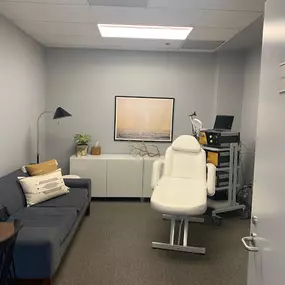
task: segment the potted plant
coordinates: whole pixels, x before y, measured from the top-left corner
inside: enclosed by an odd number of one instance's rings
[[[84,156],[88,154],[88,148],[89,144],[91,141],[91,136],[87,134],[75,134],[74,139],[74,140],[76,144],[76,156]]]

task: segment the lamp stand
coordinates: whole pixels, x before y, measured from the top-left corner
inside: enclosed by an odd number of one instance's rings
[[[40,163],[40,120],[43,115],[49,113],[53,113],[51,114],[55,113],[51,111],[45,111],[43,112],[39,115],[39,116],[37,120],[37,164]]]

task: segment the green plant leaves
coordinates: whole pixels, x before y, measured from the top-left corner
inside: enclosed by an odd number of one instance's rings
[[[81,144],[84,145],[84,144],[87,145],[91,142],[91,136],[87,134],[75,134],[74,139],[75,143],[79,145]]]

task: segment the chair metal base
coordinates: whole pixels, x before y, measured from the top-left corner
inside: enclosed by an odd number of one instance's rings
[[[163,214],[162,216],[164,220],[170,220],[174,218],[175,218],[176,221],[180,221],[186,217],[184,216],[176,216],[167,214]],[[187,217],[187,220],[192,223],[204,223],[204,218],[198,217]]]
[[[169,250],[176,251],[192,253],[201,254],[205,254],[206,252],[206,248],[200,247],[196,247],[177,245],[173,244],[173,245],[165,243],[156,242],[152,242],[152,248],[157,249]]]
[[[195,218],[186,216],[179,216],[163,215],[164,220],[165,219],[170,219],[171,221],[170,232],[170,240],[169,244],[157,242],[152,242],[152,248],[159,249],[170,250],[184,252],[201,254],[205,254],[206,253],[206,249],[202,247],[196,247],[188,246],[188,228],[189,222],[201,223],[205,222],[203,218]],[[176,221],[180,222],[179,233],[177,241],[177,244],[173,243],[175,242],[175,229]],[[183,241],[181,246],[180,242],[180,236],[182,228],[181,229],[182,221],[184,226],[183,231]]]

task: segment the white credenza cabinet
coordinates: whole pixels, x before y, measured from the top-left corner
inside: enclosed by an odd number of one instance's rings
[[[121,197],[144,198],[150,198],[152,193],[151,184],[152,165],[155,160],[162,159],[157,157],[153,158],[147,157],[134,157],[130,155],[118,154],[104,154],[97,156],[89,155],[82,157],[70,156],[70,174],[75,174],[86,178],[90,178],[92,182],[92,197]]]

